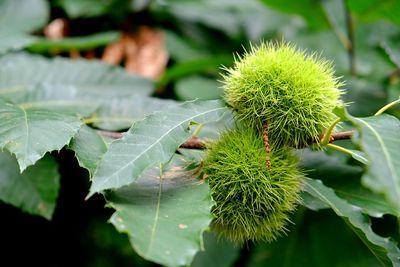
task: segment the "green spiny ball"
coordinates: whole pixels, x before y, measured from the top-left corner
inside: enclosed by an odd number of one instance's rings
[[[266,154],[261,136],[256,135],[252,128],[230,130],[222,135],[219,141],[211,145],[207,151],[203,164],[203,169],[208,179],[215,205],[213,209],[214,218],[213,227],[216,231],[234,241],[241,243],[251,240],[265,240],[270,241],[274,240],[286,231],[285,227],[289,221],[289,213],[294,210],[299,200],[299,193],[303,176],[297,167],[298,159],[286,148],[273,149],[270,156],[271,172],[266,169]]]
[[[306,55],[305,51],[300,51],[290,44],[285,43],[281,44],[264,43],[257,47],[252,47],[251,51],[236,60],[233,68],[227,69],[227,73],[224,77],[224,97],[226,101],[237,113],[239,119],[246,120],[255,127],[260,128],[262,123],[267,122],[269,126],[269,132],[270,142],[277,146],[287,145],[298,148],[319,140],[319,136],[329,127],[336,118],[332,111],[336,106],[341,105],[339,98],[342,92],[339,88],[342,84],[334,76],[334,72],[331,63],[314,55]]]

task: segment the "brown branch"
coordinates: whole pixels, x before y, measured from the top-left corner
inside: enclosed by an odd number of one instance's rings
[[[270,153],[271,151],[269,141],[268,127],[268,123],[266,122],[264,122],[263,125],[263,140],[266,153],[266,162],[267,170],[270,171],[271,171],[271,166]]]
[[[330,144],[331,143],[335,141],[342,140],[352,139],[351,138],[355,132],[354,130],[350,130],[352,131],[339,132],[333,133],[331,136]]]
[[[104,137],[106,137],[114,139],[118,139],[122,138],[123,134],[119,132],[115,132],[102,130],[96,130],[97,133]]]
[[[180,148],[195,149],[205,149],[206,147],[206,141],[203,140],[195,136],[190,137],[185,143],[181,144]],[[103,130],[97,130],[97,133],[105,137],[108,137],[114,139],[118,139],[122,138],[123,134],[118,132],[107,131]]]
[[[197,137],[193,136],[180,146],[180,148],[195,149],[205,149],[206,147],[207,142]],[[330,140],[330,142],[332,142],[340,140],[346,140],[351,138],[354,133],[354,131],[346,131],[344,132],[337,132],[332,134]],[[118,139],[122,137],[123,135],[122,133],[109,131],[99,130],[96,132],[105,137],[108,137],[114,139]],[[268,153],[267,148],[266,146],[266,151],[269,156],[269,151]],[[264,144],[265,142],[265,136],[263,136],[264,138]],[[267,165],[268,163],[268,157],[267,159]],[[265,133],[265,128],[264,130],[264,135]],[[268,138],[267,141],[268,143]]]

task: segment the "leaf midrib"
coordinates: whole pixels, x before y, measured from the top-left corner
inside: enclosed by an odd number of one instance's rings
[[[149,243],[148,248],[145,254],[147,256],[149,256],[153,245],[155,234],[157,228],[160,210],[161,197],[162,193],[163,178],[162,175],[162,167],[160,166],[161,171],[160,169],[159,185],[157,201],[156,207],[156,211],[154,220],[153,225],[151,231],[150,239]]]
[[[28,149],[29,133],[28,116],[26,111],[23,107],[19,106],[16,106],[20,109],[21,109],[24,115],[24,119],[26,130],[25,146],[24,151],[24,155],[28,155]],[[26,167],[27,166],[20,166],[20,171],[22,172]],[[24,165],[26,165],[25,163]]]

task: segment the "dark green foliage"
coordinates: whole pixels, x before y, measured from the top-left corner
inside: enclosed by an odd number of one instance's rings
[[[241,243],[250,240],[263,240],[272,241],[286,232],[286,226],[289,221],[289,213],[294,210],[299,200],[299,193],[303,175],[297,167],[298,160],[288,148],[273,149],[271,155],[271,172],[266,169],[266,154],[261,136],[257,135],[251,128],[239,128],[224,133],[219,141],[210,146],[204,161],[204,170],[209,182],[215,204],[213,211],[215,218],[212,226],[220,233],[232,240]]]

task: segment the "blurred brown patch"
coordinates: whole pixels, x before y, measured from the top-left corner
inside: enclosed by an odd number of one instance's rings
[[[48,38],[54,40],[61,39],[65,36],[69,35],[69,27],[68,20],[60,18],[57,18],[51,22],[45,27],[44,31],[44,35]]]
[[[105,63],[119,66],[122,62],[127,72],[137,74],[153,80],[158,80],[163,73],[168,62],[169,56],[165,47],[165,42],[163,34],[143,25],[135,34],[128,33],[124,33],[119,41],[106,46],[102,54],[101,59]],[[58,18],[48,24],[44,31],[45,36],[50,39],[55,40],[61,39],[70,34],[69,23],[67,19]],[[95,50],[91,50],[83,52],[74,49],[69,51],[69,57],[74,59],[84,57],[88,59],[96,58],[96,54]],[[52,51],[53,56],[59,54],[59,51]]]
[[[118,65],[121,63],[124,56],[124,44],[122,41],[123,37],[122,36],[121,40],[116,43],[113,43],[106,46],[103,53],[101,60],[106,63],[114,65]]]
[[[52,21],[45,27],[44,32],[44,36],[52,40],[58,40],[62,39],[70,34],[70,29],[69,22],[67,19],[61,18],[57,18]],[[77,50],[73,49],[69,51],[69,54],[70,58],[74,59],[81,58],[81,53]],[[60,54],[60,50],[55,49],[51,51],[51,55],[56,55]]]
[[[125,59],[125,68],[128,72],[138,74],[145,77],[156,80],[160,78],[166,67],[169,57],[164,45],[164,38],[163,34],[148,27],[141,27],[136,35],[128,34],[124,34],[119,42],[108,45],[105,49],[102,58],[103,61],[110,64],[119,64]]]

